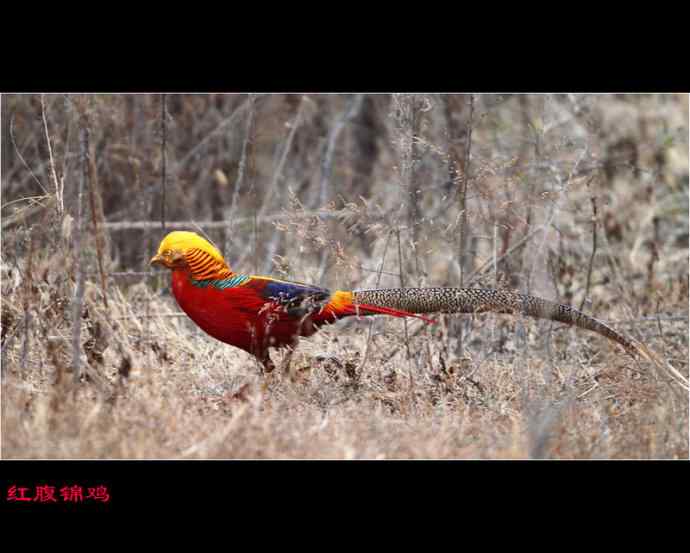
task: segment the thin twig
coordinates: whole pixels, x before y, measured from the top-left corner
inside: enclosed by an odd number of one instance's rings
[[[195,156],[204,145],[227,126],[235,122],[235,121],[244,111],[249,105],[247,101],[246,101],[236,109],[232,114],[222,121],[198,143],[183,157],[175,164],[173,177],[179,174],[181,170],[193,156]]]
[[[110,221],[104,223],[104,228],[112,232],[130,230],[142,230],[159,229],[161,225],[160,221]],[[288,219],[294,218],[294,213],[279,213],[271,215],[239,217],[234,219],[233,224],[237,225],[246,224],[263,224]],[[223,221],[197,221],[188,220],[184,221],[169,221],[165,223],[168,228],[175,228],[194,227],[210,229],[222,229],[227,228],[227,222]],[[304,216],[316,216],[326,218],[337,218],[339,214],[323,210],[311,212],[305,212]]]
[[[31,332],[30,331],[31,316],[30,307],[30,298],[32,294],[32,288],[31,284],[33,281],[32,271],[34,246],[34,233],[29,229],[29,253],[26,266],[26,270],[24,276],[24,295],[23,299],[24,319],[24,338],[22,348],[21,367],[25,374],[27,374],[27,368],[29,345]]]
[[[321,167],[320,189],[319,196],[319,205],[323,206],[326,205],[329,199],[328,191],[330,187],[330,183],[333,170],[333,160],[338,137],[347,124],[359,114],[364,96],[361,93],[353,97],[345,110],[337,119],[330,132],[325,153],[322,160]],[[321,258],[319,264],[319,281],[323,280],[330,252],[328,248],[324,248],[321,254]]]
[[[362,360],[355,374],[361,375],[361,373],[367,361],[372,335],[373,327],[375,323],[374,318],[370,321],[364,355],[362,356]],[[383,252],[375,285],[376,288],[380,285],[380,281],[389,245],[392,235],[392,230],[389,230]]]
[[[660,338],[664,343],[666,346],[666,341],[662,328],[661,321],[661,317],[657,314],[659,314],[659,309],[661,301],[661,300],[660,296],[657,300],[657,303],[655,311],[657,313],[656,320]]]
[[[95,156],[89,155],[89,184],[88,189],[91,215],[95,238],[97,254],[97,260],[101,282],[101,290],[103,302],[106,309],[108,308],[106,278],[103,260],[103,238],[102,231],[98,224],[96,195],[97,181],[97,172],[95,160]],[[102,216],[102,208],[98,214]],[[100,197],[98,203],[100,206]]]
[[[55,198],[50,194],[45,196],[39,196],[19,198],[8,203],[2,206],[2,210],[18,202],[25,202],[30,205],[33,204],[33,207],[18,208],[11,215],[2,217],[2,230],[5,230],[17,224],[26,222],[30,218],[48,208],[55,202]],[[46,203],[41,203],[42,199]]]
[[[162,138],[161,143],[161,161],[162,165],[161,174],[161,228],[164,232],[166,228],[166,180],[167,174],[166,170],[167,164],[167,94],[161,94],[161,119],[160,123],[161,127],[161,134]]]
[[[277,193],[279,206],[282,202],[282,187],[278,186],[282,178],[285,165],[297,130],[301,124],[304,108],[308,99],[306,95],[301,98],[295,117],[290,126],[290,131],[288,135],[279,161],[263,200],[261,208],[258,212],[257,217],[264,215],[271,205],[273,196]],[[270,241],[267,249],[265,267],[267,271],[271,268],[275,254],[281,241],[281,235],[275,232],[273,239]]]
[[[469,104],[470,112],[466,129],[466,140],[465,157],[462,177],[458,196],[460,216],[460,221],[458,242],[459,287],[464,287],[464,281],[468,239],[467,232],[467,189],[469,178],[472,128],[473,124],[474,102],[474,97],[471,93],[469,96]],[[460,355],[463,349],[464,335],[462,321],[457,321],[456,326],[458,339],[456,353]]]
[[[464,278],[465,260],[467,245],[467,208],[466,204],[467,196],[467,189],[469,177],[472,129],[474,106],[474,96],[470,93],[469,98],[470,113],[468,120],[466,133],[467,139],[466,144],[464,165],[462,178],[460,183],[459,198],[460,223],[459,230],[459,249],[458,253],[459,271],[459,286],[464,287]],[[460,344],[463,339],[460,336]]]
[[[252,142],[253,126],[254,125],[255,99],[254,94],[249,94],[247,99],[248,103],[248,109],[247,120],[245,128],[245,135],[243,140],[240,158],[238,166],[237,175],[233,192],[228,218],[231,224],[235,223],[234,217],[239,195],[240,189],[243,183],[248,154],[247,155],[248,147]]]
[[[398,249],[399,271],[399,279],[401,288],[406,288],[404,276],[402,251],[400,237],[400,228],[396,229]],[[410,352],[407,319],[403,317],[404,330],[405,342],[407,357],[408,362],[411,356]]]
[[[242,151],[237,169],[237,177],[235,180],[235,187],[232,193],[232,199],[230,203],[230,209],[227,214],[226,218],[226,222],[225,244],[223,244],[223,253],[227,254],[227,243],[229,238],[232,233],[233,226],[238,222],[235,219],[235,212],[240,195],[240,190],[244,182],[244,177],[247,165],[247,160],[251,155],[254,142],[254,94],[249,94],[247,98],[248,105],[247,112],[247,122],[244,133],[244,139],[242,142]]]
[[[569,177],[558,191],[557,197],[552,204],[549,212],[544,223],[538,225],[538,230],[543,232],[542,240],[532,254],[533,261],[528,271],[526,279],[526,288],[525,293],[532,294],[531,289],[532,275],[534,272],[537,261],[541,256],[547,242],[547,230],[552,227],[553,222],[559,210],[559,204],[567,192],[572,181]],[[530,202],[529,209],[531,218],[531,213],[532,207]],[[582,158],[583,153],[579,159]]]
[[[247,242],[251,248],[254,274],[258,271],[258,210],[256,184],[257,176],[255,154],[254,155],[255,144],[254,139],[255,125],[247,129],[250,133],[247,138],[247,178],[249,182],[248,189],[248,195],[250,199],[252,210],[251,216],[247,218],[247,222],[251,222],[251,232],[252,240]],[[236,219],[235,224],[240,223]]]
[[[106,278],[133,277],[146,277],[158,275],[160,273],[156,271],[116,271],[107,273]],[[360,271],[380,274],[388,276],[398,277],[399,273],[395,273],[388,271],[381,271],[378,269],[373,269],[360,265],[353,265]],[[99,276],[100,272],[87,272],[86,277]]]
[[[280,159],[274,173],[270,184],[266,192],[266,196],[259,211],[259,217],[264,216],[265,212],[270,206],[271,200],[276,190],[282,190],[278,186],[279,182],[282,178],[285,165],[294,140],[295,133],[301,124],[304,107],[307,101],[307,95],[301,97],[301,99],[295,116],[290,124],[290,129],[283,148]],[[279,193],[279,201],[282,199]]]
[[[83,191],[88,179],[88,146],[89,132],[85,113],[81,114],[80,120],[81,124],[80,133],[80,142],[81,174],[78,185],[76,218],[75,225],[75,244],[74,248],[76,265],[76,286],[72,309],[72,366],[74,382],[79,383],[81,375],[81,349],[80,345],[81,327],[81,316],[84,292],[85,274],[82,267],[83,256],[82,247],[82,218]]]
[[[496,220],[494,220],[493,225],[493,272],[494,274],[493,285],[495,289],[498,289],[498,272],[497,268],[498,266],[497,253],[498,231],[498,224]],[[496,321],[494,317],[491,326],[491,343],[494,345],[495,341]]]
[[[533,230],[522,238],[495,260],[497,264],[523,246],[536,234],[542,230],[541,227]],[[484,271],[490,267],[494,262],[494,258],[489,258],[467,278],[468,285],[471,284],[479,278]]]
[[[65,123],[65,134],[63,151],[61,169],[61,187],[64,195],[64,183],[65,175],[67,175],[67,162],[73,157],[70,153],[70,147],[73,122],[73,117],[67,117]],[[65,94],[63,97],[64,101],[64,107],[66,114],[72,109],[72,100],[69,94]]]
[[[14,113],[10,119],[9,131],[12,144],[18,157],[46,196],[49,196],[48,192],[41,182],[35,174],[22,155],[16,143],[14,132]]]
[[[140,276],[148,277],[157,275],[159,273],[155,271],[126,271],[124,272],[112,272],[108,273],[107,278],[128,277],[142,277]],[[86,275],[89,276],[98,276],[99,272],[87,272]]]
[[[597,237],[597,230],[598,212],[596,198],[593,192],[590,196],[592,207],[592,250],[591,252],[586,280],[585,292],[578,310],[582,311],[584,305],[589,294],[594,259],[597,251],[597,246],[598,242]],[[594,174],[587,182],[587,186],[589,189],[590,184],[594,178]]]
[[[52,149],[52,144],[49,133],[46,115],[45,102],[45,95],[41,93],[41,111],[49,156],[49,165],[54,185],[56,198],[56,204],[58,212],[58,216],[61,218],[64,211],[64,200],[63,196],[64,186],[64,181],[60,182],[57,177]]]
[[[329,134],[326,151],[321,164],[320,194],[319,198],[321,206],[325,205],[328,200],[327,194],[333,169],[333,159],[338,138],[341,132],[348,123],[358,114],[361,107],[364,96],[363,94],[357,94],[352,98],[344,112],[338,117]]]

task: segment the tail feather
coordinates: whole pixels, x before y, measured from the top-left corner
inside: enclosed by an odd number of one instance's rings
[[[362,316],[380,314],[403,318],[410,317],[421,319],[428,323],[435,323],[436,321],[432,319],[416,313],[402,309],[380,304],[378,305],[355,301],[353,292],[345,291],[335,291],[331,297],[329,302],[322,310],[336,317],[353,316]]]
[[[378,306],[367,304],[354,304],[346,309],[348,314],[353,315],[358,315],[383,314],[401,318],[410,317],[416,318],[424,321],[430,324],[437,323],[434,319],[429,318],[422,315],[398,309],[391,308],[383,306]]]
[[[623,335],[602,322],[570,306],[556,303],[534,296],[507,291],[487,289],[451,288],[399,288],[389,289],[356,290],[352,292],[335,292],[326,308],[335,316],[383,314],[399,317],[416,317],[431,323],[436,322],[420,314],[425,313],[476,313],[481,312],[518,313],[535,318],[560,322],[595,332],[619,344],[635,358],[644,358],[667,374],[686,391],[690,391],[690,385],[687,378],[671,365],[649,350],[645,345]]]
[[[415,313],[476,313],[480,312],[519,313],[535,318],[553,320],[596,332],[620,344],[628,352],[637,356],[642,353],[635,343],[600,321],[581,312],[575,308],[546,300],[534,296],[507,291],[488,289],[458,288],[400,288],[392,289],[358,290],[353,292],[354,302],[380,307],[403,310]]]

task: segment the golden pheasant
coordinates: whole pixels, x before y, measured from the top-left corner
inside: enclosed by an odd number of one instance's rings
[[[268,372],[274,369],[268,349],[295,345],[299,336],[311,336],[323,325],[347,316],[384,314],[399,317],[414,317],[433,322],[421,314],[436,313],[475,313],[479,312],[518,313],[536,318],[557,321],[596,332],[616,342],[633,355],[641,353],[635,343],[601,322],[571,307],[521,293],[488,289],[458,288],[403,288],[344,291],[331,291],[320,287],[263,276],[243,275],[232,271],[217,248],[196,233],[184,231],[173,231],[164,238],[150,263],[162,265],[172,270],[172,291],[180,307],[197,325],[214,338],[242,349],[255,356]]]

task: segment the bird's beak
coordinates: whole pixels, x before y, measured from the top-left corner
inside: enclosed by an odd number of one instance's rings
[[[156,254],[150,261],[149,265],[157,265],[155,264],[163,265],[163,261],[162,257],[158,254]]]

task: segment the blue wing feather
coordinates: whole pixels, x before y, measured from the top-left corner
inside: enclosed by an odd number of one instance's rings
[[[267,280],[266,286],[263,288],[262,293],[266,298],[275,299],[282,302],[287,302],[298,301],[307,298],[320,299],[327,299],[331,294],[329,290],[320,287],[294,282],[275,280]]]
[[[281,305],[290,316],[300,317],[320,310],[328,301],[331,296],[331,292],[324,288],[296,282],[278,280],[267,277],[252,276],[247,285],[253,286],[262,297],[268,301]]]

